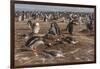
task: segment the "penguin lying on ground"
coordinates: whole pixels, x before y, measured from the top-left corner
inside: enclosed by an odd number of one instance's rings
[[[72,37],[68,36],[60,39],[59,38],[57,39],[53,42],[49,43],[49,45],[54,46],[60,44],[67,44],[65,43],[72,44],[77,44],[79,42],[77,41]]]
[[[64,57],[64,55],[62,51],[56,50],[43,50],[43,53],[46,58],[50,58],[57,57]]]
[[[37,52],[38,52],[37,46],[38,47],[40,47],[44,46],[44,42],[41,38],[37,36],[34,36],[27,40],[26,44],[25,42],[25,46],[29,48],[34,52],[35,56],[38,56]]]

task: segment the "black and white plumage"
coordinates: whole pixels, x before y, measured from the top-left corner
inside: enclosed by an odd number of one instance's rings
[[[39,23],[35,23],[33,30],[33,33],[38,34],[40,29]]]
[[[33,46],[35,48],[39,46],[44,45],[44,41],[43,40],[39,40],[41,39],[37,36],[35,36],[27,40],[26,44],[24,45],[27,47],[31,48],[32,50]]]
[[[83,24],[82,20],[82,16],[78,16],[79,27],[79,31],[82,31],[84,29],[82,27],[84,26],[81,24]]]
[[[64,57],[64,55],[62,51],[56,50],[43,50],[43,51],[45,58],[49,58],[60,57]]]
[[[53,23],[51,23],[51,25],[48,31],[45,35],[46,37],[50,35],[60,35],[61,33],[60,29],[57,23],[55,22]]]
[[[79,42],[77,41],[73,38],[74,37],[68,36],[67,37],[59,39],[58,38],[55,42],[51,43],[51,44],[55,46],[55,45],[62,44],[67,44],[65,43],[73,44],[77,44]]]
[[[66,42],[70,44],[75,44],[79,42],[73,39],[75,38],[68,36],[62,39],[64,40],[62,41]]]
[[[33,26],[32,21],[30,19],[27,23],[29,28],[32,30]]]
[[[22,15],[20,15],[19,14],[18,21],[22,21]]]
[[[27,23],[30,29],[31,31],[32,29],[32,33],[36,34],[39,33],[40,28],[39,23],[32,23],[32,21],[30,19]]]

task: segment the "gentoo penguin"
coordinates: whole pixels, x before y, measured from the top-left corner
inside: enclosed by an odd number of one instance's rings
[[[82,27],[84,26],[81,24],[83,24],[82,20],[82,16],[78,16],[79,27],[79,31],[82,31],[84,29]]]
[[[76,41],[73,37],[69,36],[66,37],[62,39],[63,41],[68,43],[71,44],[75,44],[79,42],[80,41]]]
[[[22,21],[22,15],[20,15],[19,14],[18,21]]]
[[[60,29],[57,23],[55,22],[53,23],[51,23],[51,25],[48,31],[45,35],[46,37],[50,35],[60,35],[61,33]]]
[[[32,23],[32,21],[30,19],[27,23],[30,29],[31,31],[32,29],[32,33],[37,34],[39,33],[40,28],[39,23]]]
[[[64,57],[64,55],[62,51],[56,50],[44,50],[42,51],[46,54],[44,56],[48,58],[59,57]]]
[[[33,33],[38,34],[40,29],[40,27],[39,23],[35,23],[33,29]]]
[[[25,42],[25,46],[29,48],[34,52],[35,56],[38,56],[37,51],[38,53],[37,47],[43,47],[44,45],[44,41],[42,40],[43,39],[37,36],[33,36],[32,38],[28,39],[26,43]]]
[[[72,35],[73,33],[73,24],[74,20],[73,19],[73,15],[71,14],[70,13],[69,22],[66,28],[66,29],[69,33],[70,34]]]
[[[28,20],[27,25],[28,23],[28,26],[32,31],[33,25],[31,20]]]

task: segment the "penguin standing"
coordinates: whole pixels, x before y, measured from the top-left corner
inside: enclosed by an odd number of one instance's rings
[[[24,21],[24,11],[22,11],[22,21]]]
[[[33,29],[32,30],[34,34],[38,34],[40,29],[40,27],[39,23],[35,23],[33,26]]]
[[[25,11],[24,16],[24,22],[27,18],[26,12]]]
[[[30,19],[27,23],[29,28],[30,28],[31,31],[33,27],[32,21]]]
[[[79,27],[79,31],[82,31],[82,26],[83,28],[82,23],[82,17],[80,16],[78,17]]]
[[[68,25],[67,25],[66,29],[69,33],[70,34],[72,35],[73,33],[73,20],[72,16],[74,15],[70,14],[69,21]]]
[[[22,21],[22,15],[19,15],[18,20],[19,22]]]
[[[88,20],[87,27],[89,32],[91,33],[93,30],[93,26],[92,17],[90,16],[88,16]]]
[[[34,23],[34,25],[30,19],[27,23],[29,27],[33,34],[38,34],[40,29],[40,27],[39,23]]]

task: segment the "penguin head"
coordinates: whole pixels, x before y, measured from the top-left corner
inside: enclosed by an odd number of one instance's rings
[[[39,23],[36,23],[36,26],[39,26]]]

